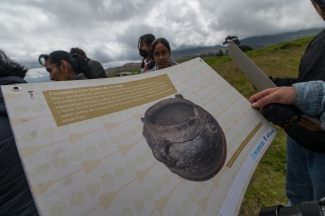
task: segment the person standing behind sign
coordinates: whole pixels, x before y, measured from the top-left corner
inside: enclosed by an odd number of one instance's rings
[[[149,71],[147,72],[150,72],[166,68],[172,66],[177,65],[177,63],[173,61],[170,60],[171,54],[171,49],[168,41],[164,38],[158,38],[152,43],[151,48],[151,53],[155,61],[156,65]]]
[[[141,73],[144,73],[152,69],[155,65],[154,61],[151,54],[150,49],[152,43],[155,39],[155,36],[151,34],[144,34],[146,35],[142,35],[139,39],[138,46],[140,56],[144,57],[143,58],[141,65]]]
[[[38,215],[36,207],[24,172],[10,124],[2,93],[0,87],[0,166],[0,215],[23,216],[33,216]],[[28,71],[24,66],[17,63],[8,58],[4,52],[0,49],[0,86],[5,85],[21,84],[27,82],[23,79]]]
[[[75,54],[71,55],[71,54],[65,51],[53,51],[50,55],[42,54],[39,57],[39,62],[41,65],[46,67],[46,69],[50,74],[50,79],[56,81],[77,80],[92,79],[97,78],[92,72],[87,62],[80,56]],[[45,62],[41,61],[44,60]]]
[[[70,49],[70,53],[71,55],[76,54],[84,58],[87,62],[90,67],[93,74],[98,78],[107,78],[106,72],[105,71],[103,67],[99,62],[92,59],[88,58],[85,52],[81,49],[77,47],[78,48],[72,48]]]
[[[325,173],[324,169],[325,157],[325,131],[312,131],[297,123],[295,126],[286,129],[287,137],[287,159],[286,182],[286,194],[290,201],[288,206],[297,204],[304,201],[318,200],[325,196]],[[290,86],[295,83],[305,82],[317,80],[325,81],[325,28],[311,41],[300,61],[298,78],[272,78],[272,81],[278,86]],[[322,19],[325,20],[325,0],[312,0],[311,2]]]

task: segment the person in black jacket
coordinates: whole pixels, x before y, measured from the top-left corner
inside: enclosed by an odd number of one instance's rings
[[[101,63],[92,59],[88,58],[85,52],[81,49],[77,47],[76,48],[72,48],[70,49],[70,53],[71,55],[75,54],[80,56],[86,60],[88,64],[91,69],[92,73],[97,77],[95,78],[107,78],[106,72],[105,71]]]
[[[301,202],[321,199],[325,194],[325,173],[324,169],[325,161],[325,131],[312,131],[298,124],[290,128],[286,129],[287,137],[287,160],[286,183],[286,193],[290,201],[288,205],[296,205]],[[320,80],[325,81],[325,28],[311,41],[301,59],[298,78],[270,78],[277,86],[290,86],[295,83],[300,82],[304,82]],[[325,0],[312,0],[312,3],[319,15],[325,20]]]
[[[37,211],[29,186],[23,169],[9,121],[2,93],[0,87],[0,166],[0,215],[32,216],[38,215]],[[27,82],[23,79],[27,73],[27,69],[23,66],[9,59],[4,52],[0,49],[0,86],[5,85],[9,85],[21,83],[25,83]]]

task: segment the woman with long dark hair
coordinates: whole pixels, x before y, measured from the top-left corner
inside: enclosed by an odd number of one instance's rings
[[[138,47],[140,56],[144,57],[143,58],[141,65],[141,73],[144,73],[152,69],[155,65],[154,61],[151,54],[150,49],[152,43],[155,39],[155,36],[151,34],[145,34],[140,37],[138,43]]]
[[[87,62],[80,56],[75,54],[71,55],[71,54],[65,51],[55,51],[48,55],[44,54],[39,56],[39,62],[41,65],[46,67],[46,69],[50,74],[50,79],[55,81],[76,80],[93,79],[97,77],[92,73],[90,68]]]

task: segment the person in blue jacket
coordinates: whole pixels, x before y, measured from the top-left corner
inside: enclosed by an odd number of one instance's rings
[[[0,215],[3,216],[7,215],[16,216],[31,216],[38,215],[36,207],[24,172],[9,121],[2,93],[0,87],[0,166]],[[17,84],[26,82],[24,78],[28,70],[26,67],[15,62],[8,58],[4,52],[0,49],[0,86]]]
[[[312,130],[300,124],[296,124],[292,127],[285,128],[287,134],[286,151],[286,194],[290,201],[288,206],[296,205],[304,201],[318,200],[325,196],[325,174],[324,170],[325,158],[325,131],[321,130]],[[299,67],[299,73],[297,78],[270,78],[277,86],[292,86],[292,84],[296,85],[296,83],[320,80],[325,81],[325,28],[310,42],[301,59]],[[312,0],[311,2],[322,19],[325,20],[325,0]]]

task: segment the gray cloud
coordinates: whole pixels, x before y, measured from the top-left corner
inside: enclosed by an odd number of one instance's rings
[[[93,57],[92,55],[91,58],[95,59],[100,62],[106,62],[113,61],[113,59],[108,53],[103,50],[103,47],[97,46],[93,49],[92,53]]]
[[[47,82],[51,81],[49,73],[44,69],[46,68],[33,68],[35,69],[30,69],[27,73],[25,78],[24,78],[27,82],[31,83],[38,82]]]
[[[266,0],[262,1],[250,0],[230,0],[226,1],[194,0],[189,1],[183,0],[148,1],[142,0],[131,1],[127,0],[116,1],[108,0],[88,0],[82,1],[46,0],[2,0],[0,10],[0,35],[1,47],[11,58],[28,65],[32,67],[39,66],[37,59],[40,54],[47,53],[57,50],[68,50],[72,47],[79,47],[85,50],[88,56],[103,63],[117,62],[141,60],[137,48],[138,37],[147,33],[151,33],[157,37],[164,37],[170,42],[172,50],[183,49],[198,46],[208,46],[222,44],[226,35],[236,35],[241,39],[252,36],[267,35],[324,26],[324,22],[319,17],[310,2],[305,0],[286,1],[280,0]]]
[[[264,35],[275,34],[292,31],[296,31],[313,27],[321,27],[323,24],[309,1],[300,0],[293,2],[287,2],[270,0],[260,1],[247,0],[245,1],[232,1],[237,4],[227,5],[223,5],[219,8],[219,12],[208,25],[208,28],[213,32],[222,30],[222,32],[230,32],[225,35],[232,34],[239,35],[241,38],[258,35]],[[200,5],[203,12],[210,14],[216,13],[213,9],[217,6],[215,2],[203,0]]]

